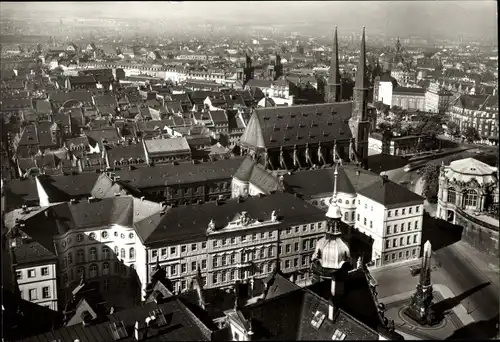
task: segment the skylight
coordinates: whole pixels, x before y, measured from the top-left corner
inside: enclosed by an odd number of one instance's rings
[[[311,322],[311,324],[314,328],[319,329],[325,318],[325,314],[319,311],[316,311]]]
[[[345,340],[346,336],[346,334],[337,329],[333,335],[332,338],[332,340]]]

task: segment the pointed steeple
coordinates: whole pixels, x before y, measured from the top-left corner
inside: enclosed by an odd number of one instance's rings
[[[355,89],[368,89],[368,84],[366,76],[366,59],[365,36],[365,27],[363,27],[363,30],[361,42],[359,60],[356,75]]]
[[[337,26],[335,26],[334,38],[333,45],[332,54],[329,73],[328,81],[327,98],[327,102],[332,103],[341,101],[341,90],[340,92],[341,84],[341,80],[339,66],[338,41]]]
[[[339,227],[339,223],[342,217],[342,214],[339,206],[338,205],[337,193],[337,189],[338,167],[339,163],[337,163],[335,167],[334,176],[334,187],[333,194],[326,216],[329,221],[329,229],[327,230],[328,234],[331,234],[335,236],[341,234]]]

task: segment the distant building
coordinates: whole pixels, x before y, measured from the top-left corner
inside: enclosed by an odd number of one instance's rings
[[[423,198],[415,194],[401,185],[394,183],[372,172],[350,165],[338,169],[338,187],[337,204],[340,209],[341,221],[355,228],[373,241],[371,261],[377,267],[392,263],[399,262],[419,257],[423,212]],[[301,171],[284,176],[283,182],[286,190],[298,193],[307,201],[323,210],[327,210],[332,200],[333,187],[333,169],[320,169],[322,170]]]
[[[449,222],[464,227],[462,238],[480,251],[494,257],[498,257],[499,241],[499,234],[498,230],[499,224],[498,216],[499,202],[499,174],[498,167],[493,167],[472,158],[468,158],[451,162],[449,166],[442,166],[439,178],[439,185],[437,213],[438,217]]]
[[[452,121],[457,123],[464,136],[468,127],[472,127],[476,129],[479,134],[480,140],[487,143],[498,145],[499,134],[498,117],[498,96],[488,95],[462,95],[451,103],[449,111],[447,113]]]
[[[431,83],[427,89],[425,93],[425,111],[433,113],[439,113],[443,114],[448,110],[453,94],[450,92],[445,90],[440,87],[435,83]]]
[[[393,89],[392,100],[392,106],[398,106],[404,109],[409,110],[416,110],[425,111],[425,98],[426,90],[421,88],[398,87]]]
[[[48,308],[57,312],[59,307],[58,296],[57,265],[57,258],[53,250],[49,250],[42,245],[37,241],[26,235],[23,231],[25,224],[19,217],[28,217],[27,209],[16,210],[23,213],[17,216],[14,226],[9,229],[8,237],[10,242],[10,246],[12,266],[15,272],[16,280],[21,298],[25,300]]]
[[[143,143],[145,154],[147,164],[158,164],[179,161],[187,161],[191,159],[191,150],[187,141],[183,136],[179,138],[160,139],[144,140]]]

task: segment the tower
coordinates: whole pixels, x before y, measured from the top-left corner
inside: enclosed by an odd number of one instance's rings
[[[332,297],[342,296],[344,292],[344,282],[347,272],[352,269],[350,259],[350,249],[342,237],[342,233],[340,229],[342,214],[337,201],[337,185],[338,163],[334,173],[334,187],[333,196],[326,215],[328,221],[324,237],[317,242],[315,251],[312,258],[311,270],[313,274],[313,283],[324,279],[330,279],[331,283],[331,289]]]
[[[365,29],[364,26],[361,41],[360,53],[353,95],[352,115],[349,121],[349,125],[354,141],[354,149],[355,159],[362,164],[365,169],[367,165],[369,129],[370,125],[367,115],[367,103],[369,83],[368,82],[366,72]],[[354,156],[350,156],[352,161],[353,157]]]
[[[337,25],[335,28],[332,54],[328,79],[327,85],[327,89],[325,102],[330,103],[341,102],[341,80],[339,68],[338,42],[337,29]]]

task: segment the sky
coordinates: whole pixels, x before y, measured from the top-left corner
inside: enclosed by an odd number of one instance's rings
[[[48,6],[48,2],[1,2],[0,10],[13,10],[17,13],[26,13],[49,12],[56,16],[65,16],[94,17],[100,14],[112,17],[133,19],[154,18],[182,23],[186,21],[204,23],[209,22],[266,24],[317,23],[321,26],[326,25],[339,25],[339,31],[349,31],[366,26],[368,34],[370,28],[375,32],[390,35],[414,35],[443,33],[447,35],[467,32],[473,35],[497,35],[497,6],[495,0],[478,0],[474,1],[211,1],[115,2],[57,2],[57,6]]]

